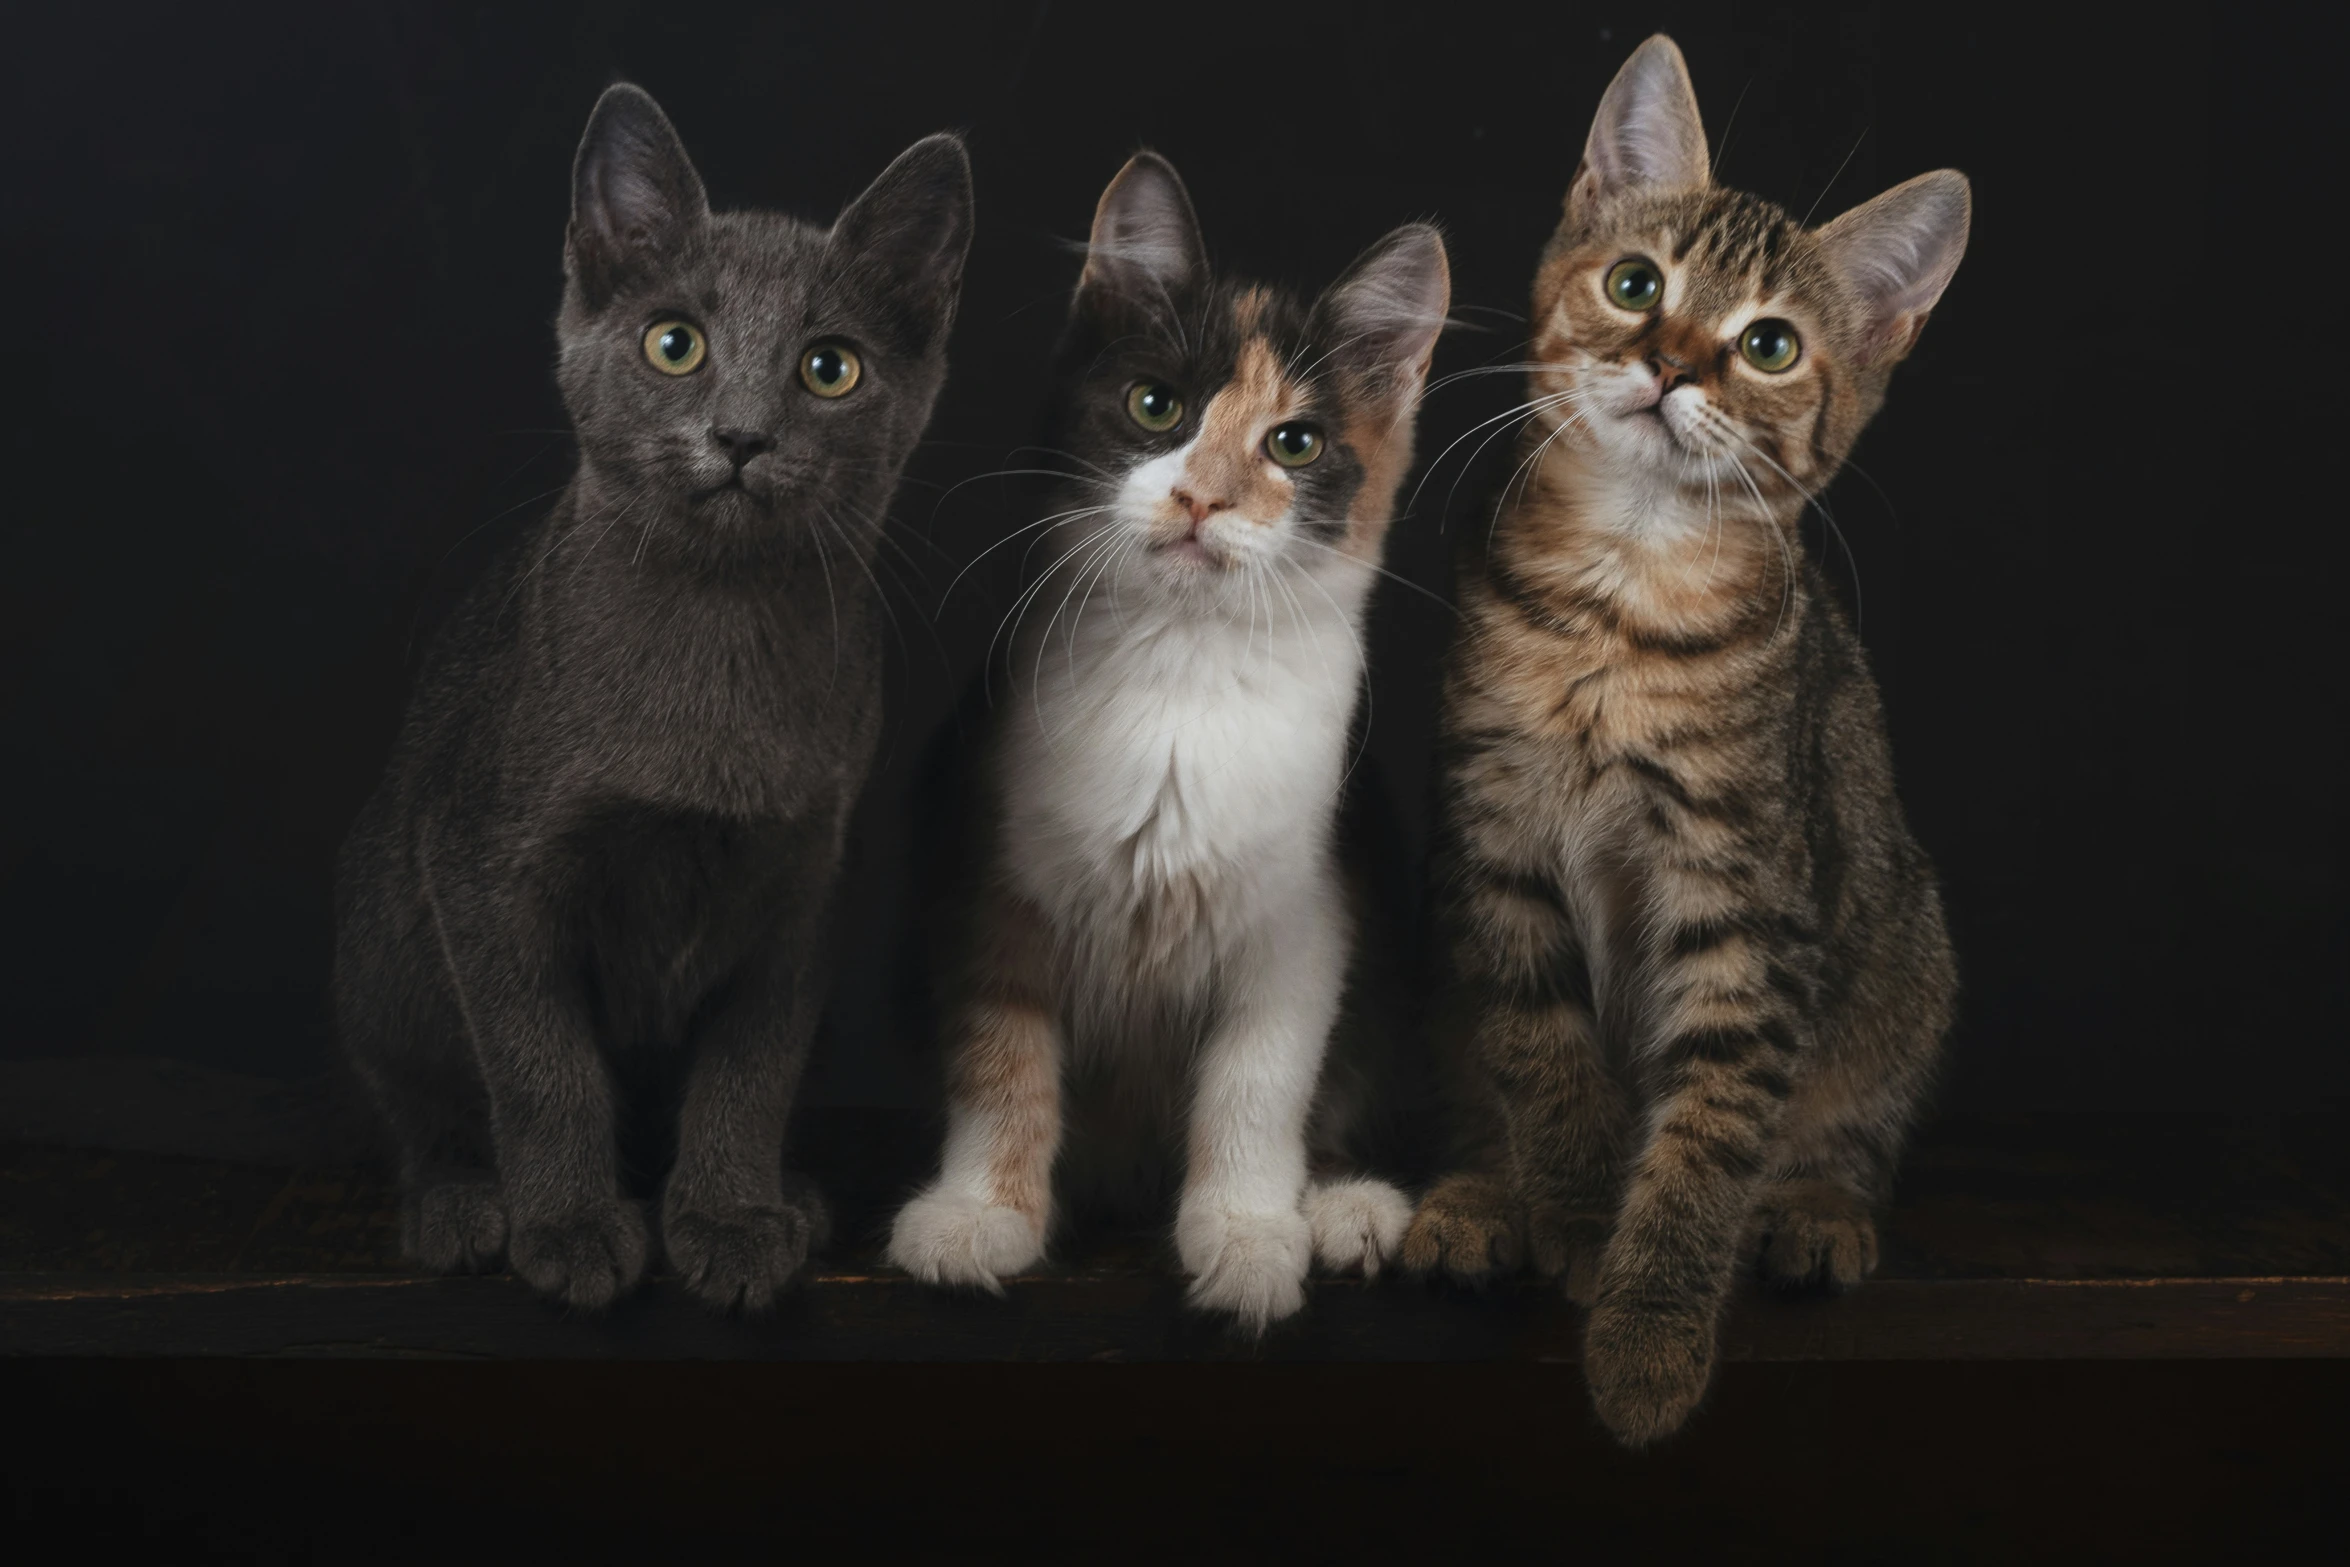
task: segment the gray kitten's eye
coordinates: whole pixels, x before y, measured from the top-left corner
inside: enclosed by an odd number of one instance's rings
[[[1311,424],[1289,423],[1276,427],[1269,435],[1266,442],[1267,453],[1275,463],[1286,468],[1301,468],[1313,462],[1321,455],[1324,444],[1321,433]]]
[[[1650,263],[1637,259],[1627,259],[1616,264],[1607,275],[1604,286],[1610,300],[1626,310],[1644,312],[1652,307],[1662,298],[1662,277]]]
[[[852,350],[838,344],[819,344],[806,350],[800,360],[799,375],[806,388],[821,398],[832,399],[844,396],[856,386],[861,376],[861,360]]]
[[[1800,355],[1800,342],[1795,329],[1785,320],[1767,319],[1751,324],[1740,338],[1741,352],[1750,364],[1767,373],[1780,373],[1792,368]]]
[[[641,342],[648,362],[666,374],[681,376],[698,369],[706,358],[707,348],[702,332],[690,323],[680,320],[666,320],[655,324],[647,330]]]
[[[1151,432],[1163,432],[1172,428],[1180,421],[1184,408],[1181,398],[1173,388],[1162,383],[1139,382],[1130,389],[1126,403],[1127,412],[1136,424]]]

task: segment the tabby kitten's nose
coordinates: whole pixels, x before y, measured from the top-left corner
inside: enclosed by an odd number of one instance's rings
[[[1692,383],[1696,378],[1688,362],[1670,353],[1659,351],[1648,356],[1647,364],[1658,375],[1660,398],[1682,385]]]
[[[738,470],[759,454],[769,449],[772,443],[765,434],[747,429],[713,427],[710,433],[712,441],[725,451]]]

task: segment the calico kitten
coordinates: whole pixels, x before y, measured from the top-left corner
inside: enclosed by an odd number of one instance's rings
[[[1175,1242],[1196,1303],[1258,1329],[1299,1309],[1310,1260],[1374,1271],[1399,1243],[1410,1205],[1386,1182],[1346,1174],[1347,1114],[1361,1103],[1354,1072],[1323,1070],[1354,936],[1333,831],[1362,674],[1361,624],[1411,444],[1416,404],[1449,300],[1448,260],[1435,230],[1411,224],[1381,239],[1309,308],[1277,290],[1211,275],[1189,199],[1171,166],[1147,153],[1132,160],[1102,195],[1058,364],[1053,445],[1086,471],[1039,524],[1058,558],[1029,591],[1053,612],[1026,619],[980,772],[974,859],[940,981],[950,1059],[950,1123],[940,1176],[897,1216],[888,1255],[926,1282],[989,1287],[1040,1259],[1056,1217],[1055,1176],[1095,1197],[1135,1180],[1170,1143],[1181,1149]]]
[[[1589,1306],[1585,1366],[1600,1417],[1627,1443],[1675,1430],[1707,1385],[1724,1298],[1745,1245],[1774,1281],[1845,1288],[1874,1267],[1873,1218],[1953,1011],[1955,974],[1934,875],[1900,813],[1879,700],[1860,645],[1801,552],[1798,520],[1870,419],[1961,259],[1970,216],[1967,181],[1949,170],[1918,177],[1812,231],[1763,200],[1713,186],[1697,105],[1678,49],[1661,35],[1641,45],[1607,91],[1534,288],[1533,420],[1491,533],[1461,563],[1461,629],[1447,669],[1435,896],[1446,936],[1445,1038],[1463,1081],[1469,1166],[1429,1193],[1404,1243],[1406,1265],[1475,1280],[1529,1258]]]
[[[335,990],[341,1037],[399,1145],[407,1252],[435,1270],[510,1265],[538,1289],[578,1306],[600,1307],[640,1279],[650,1240],[639,1206],[624,1195],[621,1132],[643,1127],[659,1158],[676,1124],[659,1230],[670,1265],[711,1304],[760,1308],[791,1279],[826,1229],[821,1200],[781,1168],[784,1125],[824,993],[820,921],[880,724],[879,604],[866,567],[900,471],[938,394],[971,221],[970,173],[959,141],[933,136],[905,152],[828,230],[768,212],[714,213],[675,133],[650,96],[619,84],[597,103],[575,161],[557,375],[581,445],[578,472],[555,510],[472,592],[429,657],[383,784],[341,852]]]

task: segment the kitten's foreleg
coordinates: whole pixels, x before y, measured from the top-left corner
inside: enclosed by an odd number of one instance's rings
[[[1631,1168],[1624,1205],[1601,1265],[1598,1298],[1586,1329],[1586,1373],[1601,1420],[1628,1444],[1642,1445],[1677,1430],[1710,1381],[1718,1324],[1807,1035],[1789,976],[1801,965],[1746,934],[1737,920],[1715,919],[1664,932],[1659,1028],[1643,1062],[1654,1088],[1647,1141]]]
[[[962,999],[951,1023],[948,1099],[949,1127],[940,1176],[898,1213],[887,1250],[890,1261],[927,1283],[976,1287],[1000,1293],[1002,1277],[1025,1270],[1042,1258],[1052,1216],[1052,1170],[1060,1143],[1062,1054],[1051,938],[1043,916],[1023,900],[997,894],[975,912],[976,951],[961,979]]]
[[[1177,1253],[1194,1279],[1189,1296],[1195,1305],[1231,1313],[1253,1332],[1301,1309],[1312,1250],[1311,1228],[1300,1208],[1307,1181],[1306,1122],[1343,984],[1346,938],[1334,887],[1289,917],[1265,921],[1252,949],[1227,963],[1221,1018],[1198,1063],[1187,1148],[1187,1171],[1176,1223]]]
[[[1614,1216],[1620,1141],[1627,1113],[1621,1089],[1601,1053],[1585,954],[1554,882],[1534,871],[1499,869],[1473,860],[1450,923],[1459,1006],[1467,1012],[1469,1069],[1489,1084],[1501,1131],[1495,1169],[1462,1171],[1441,1181],[1425,1199],[1404,1245],[1405,1266],[1477,1284],[1528,1259],[1546,1276],[1564,1276],[1569,1293],[1587,1305],[1596,1289],[1597,1260]]]
[[[584,998],[556,960],[554,941],[485,897],[470,918],[447,919],[443,949],[489,1097],[510,1267],[539,1290],[580,1308],[599,1309],[638,1284],[645,1269],[648,1239],[643,1213],[619,1194],[612,1090]]]
[[[829,1236],[829,1216],[812,1182],[783,1174],[782,1155],[786,1126],[818,1011],[820,960],[804,940],[791,940],[755,956],[737,976],[727,1003],[699,1032],[681,1113],[677,1158],[663,1195],[662,1240],[669,1262],[703,1300],[722,1309],[762,1310],[771,1304]]]

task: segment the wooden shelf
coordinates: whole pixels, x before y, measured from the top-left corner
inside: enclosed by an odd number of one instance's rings
[[[1128,1236],[1077,1247],[1057,1266],[1011,1282],[1003,1299],[929,1291],[873,1261],[870,1243],[923,1168],[932,1137],[922,1118],[897,1111],[813,1112],[796,1136],[797,1162],[826,1183],[846,1245],[773,1315],[753,1322],[713,1315],[661,1277],[601,1318],[563,1313],[508,1277],[420,1278],[399,1265],[390,1189],[365,1168],[286,1159],[353,1148],[348,1126],[308,1142],[263,1123],[281,1113],[316,1134],[320,1111],[274,1085],[276,1109],[228,1116],[258,1160],[221,1158],[220,1106],[243,1102],[219,1084],[191,1096],[212,1126],[185,1134],[197,1154],[167,1152],[169,1116],[151,1109],[132,1117],[141,1149],[58,1146],[54,1135],[90,1141],[92,1125],[14,1091],[0,1140],[0,1353],[24,1356],[420,1356],[480,1359],[1058,1362],[1206,1360],[1447,1362],[1573,1360],[1580,1317],[1551,1286],[1522,1279],[1476,1295],[1399,1278],[1316,1280],[1307,1312],[1255,1345],[1186,1309],[1160,1239]],[[1848,1298],[1785,1300],[1751,1289],[1738,1300],[1722,1341],[1727,1361],[2350,1358],[2350,1128],[2341,1116],[1948,1118],[1920,1135],[1884,1231],[1881,1275]]]

